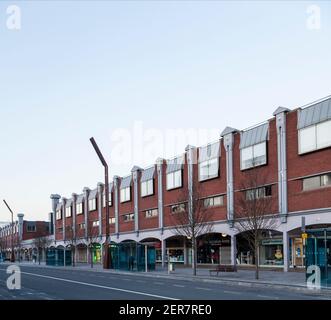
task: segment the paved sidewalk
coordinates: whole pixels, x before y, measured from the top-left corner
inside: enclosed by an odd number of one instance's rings
[[[232,272],[220,273],[217,277],[214,272],[211,276],[209,273],[209,268],[197,268],[197,276],[193,276],[192,268],[188,267],[175,267],[175,270],[169,273],[167,268],[162,268],[158,265],[155,271],[147,272],[143,272],[119,270],[104,270],[101,264],[95,264],[91,269],[91,265],[79,263],[75,265],[75,267],[70,266],[66,267],[62,267],[46,266],[44,262],[39,266],[37,262],[36,264],[29,262],[22,262],[18,264],[29,266],[52,268],[63,268],[73,270],[95,271],[102,272],[116,273],[132,275],[143,275],[151,277],[173,278],[178,278],[188,280],[194,280],[218,282],[222,282],[246,285],[254,285],[283,286],[297,288],[306,288],[305,272],[288,272],[264,270],[260,271],[258,280],[255,279],[255,270],[238,270],[238,272]]]

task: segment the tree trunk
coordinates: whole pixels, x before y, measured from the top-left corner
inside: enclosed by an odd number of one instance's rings
[[[255,279],[259,280],[259,246],[258,242],[255,242]]]
[[[197,272],[197,258],[196,241],[195,237],[193,238],[192,239],[192,261],[193,275],[196,276]]]
[[[93,268],[93,245],[90,250],[90,254],[91,264],[91,268]]]
[[[41,262],[41,256],[40,251],[41,251],[39,247],[38,254],[38,263],[40,266]]]

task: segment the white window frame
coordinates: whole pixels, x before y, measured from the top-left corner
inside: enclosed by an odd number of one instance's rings
[[[156,208],[152,209],[150,209],[145,211],[145,218],[150,218],[157,217],[158,215],[158,209]]]
[[[82,203],[77,203],[76,206],[76,214],[78,215],[79,214],[83,214],[83,203],[81,202]]]
[[[211,179],[216,178],[219,176],[219,159],[216,157],[203,161],[199,162],[199,182]],[[217,166],[217,172],[212,174],[210,172],[210,168],[212,167],[212,163],[215,162],[216,160]],[[206,168],[207,166],[208,175],[207,175],[202,178],[201,173],[201,168]]]
[[[266,185],[268,186],[257,187],[259,188],[250,189],[245,191],[245,196],[246,200],[253,200],[265,198],[272,197],[272,185]],[[270,195],[266,195],[267,188],[270,188]]]
[[[72,206],[68,206],[70,207],[66,207],[65,210],[65,217],[67,218],[72,217]]]
[[[79,226],[80,231],[81,230],[85,229],[85,223],[80,223]]]
[[[111,217],[110,219],[109,217],[109,224],[115,224],[116,222],[116,218],[115,217]]]
[[[149,196],[154,194],[154,178],[144,181],[141,181],[141,197],[144,197]]]
[[[94,211],[98,210],[97,209],[97,203],[96,198],[93,198],[88,200],[89,202],[88,201],[89,208],[89,212]]]
[[[120,201],[121,203],[129,201],[131,201],[131,187],[129,186],[130,187],[121,188],[120,191]]]
[[[264,141],[263,142],[255,144],[251,146],[244,148],[243,147],[240,151],[240,169],[243,170],[249,169],[255,167],[261,166],[267,164],[267,143],[268,142]],[[255,149],[262,144],[264,144],[264,156],[265,158],[263,162],[259,163],[255,163],[257,157],[255,157],[254,152]],[[243,155],[241,154],[246,151],[251,151],[252,156],[251,161],[251,165],[243,167]]]
[[[309,177],[303,179],[302,190],[304,191],[308,191],[315,190],[326,187],[330,187],[331,185],[331,173],[326,173],[328,174],[325,174]],[[305,181],[310,180],[310,179],[314,179],[318,180],[318,185],[315,187],[311,187],[309,188],[305,187]],[[326,182],[327,180],[327,184]]]
[[[181,204],[172,205],[171,208],[171,213],[174,214],[182,212],[185,212],[186,210],[186,204],[184,203],[179,203]],[[176,210],[175,212],[174,208],[178,208],[180,210]]]
[[[298,130],[298,150],[299,154],[303,154],[314,151],[326,148],[331,146],[331,132],[329,133],[330,135],[330,140],[325,142],[321,143],[321,139],[326,137],[320,132],[320,131],[323,126],[330,126],[331,128],[331,120],[327,120]],[[303,141],[301,141],[305,138],[303,138],[304,134],[307,134],[307,131],[310,137],[314,140],[313,144],[309,147],[304,146]]]
[[[62,218],[62,210],[60,209],[58,210],[56,210],[56,220],[61,220]]]
[[[167,173],[166,178],[166,182],[167,190],[170,190],[182,187],[183,184],[182,169],[180,169],[175,171]]]
[[[123,217],[124,222],[134,221],[135,217],[134,213],[130,213],[128,214],[124,214]],[[128,217],[128,219],[125,218]]]
[[[95,227],[99,227],[99,220],[95,220],[92,222],[92,226]]]
[[[204,203],[204,207],[209,208],[223,206],[224,204],[224,197],[223,195],[219,195],[219,196],[208,197],[208,198],[203,199]],[[219,198],[220,200],[220,204],[215,204],[215,200]]]

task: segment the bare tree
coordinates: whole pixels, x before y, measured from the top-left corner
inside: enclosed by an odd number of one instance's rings
[[[38,254],[38,262],[39,266],[41,264],[41,260],[42,252],[51,244],[52,240],[47,236],[43,236],[41,237],[35,238],[33,241],[33,245],[35,249],[36,247]]]
[[[98,220],[88,219],[87,224],[87,238],[88,246],[90,253],[91,264],[91,268],[93,268],[93,263],[94,247],[94,243],[98,240],[99,236],[99,226],[95,226],[94,223],[94,222]]]
[[[202,189],[193,184],[192,191],[184,187],[177,200],[178,204],[172,207],[171,219],[173,223],[175,234],[183,236],[191,242],[192,252],[192,264],[193,274],[195,277],[197,270],[197,238],[201,235],[211,232],[213,228],[212,215],[212,211],[208,209],[203,198],[201,197],[202,193]],[[191,213],[189,208],[190,198],[191,200]]]
[[[69,246],[71,251],[72,266],[74,267],[75,265],[75,261],[76,243],[76,233],[73,225],[68,225],[67,227],[66,225],[65,235],[65,239],[64,241],[66,246]],[[66,250],[66,249],[67,248],[63,249]]]
[[[255,272],[256,279],[259,279],[259,251],[260,243],[263,238],[263,232],[266,230],[272,230],[276,228],[278,223],[277,216],[273,213],[274,203],[274,199],[272,196],[272,187],[267,176],[266,176],[260,168],[248,170],[245,174],[245,178],[241,184],[240,189],[235,196],[235,208],[234,227],[247,242],[248,245],[254,254]]]

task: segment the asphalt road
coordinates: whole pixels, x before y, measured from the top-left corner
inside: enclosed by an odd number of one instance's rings
[[[6,285],[7,279],[9,276],[6,272],[6,265],[0,265],[0,300],[25,299],[51,300],[72,299],[76,300],[85,299],[112,300],[138,300],[169,299],[228,300],[275,300],[331,299],[331,296],[309,293],[293,290],[272,288],[268,287],[264,288],[245,287],[237,285],[228,285],[217,283],[207,283],[207,282],[147,277],[142,275],[118,274],[105,272],[78,270],[70,270],[42,267],[37,267],[21,266],[21,290],[9,290]]]

